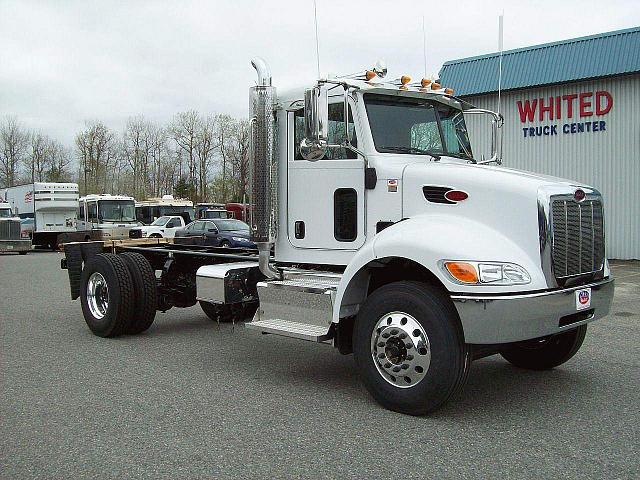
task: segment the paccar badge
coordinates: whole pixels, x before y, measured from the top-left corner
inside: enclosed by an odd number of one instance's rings
[[[580,202],[585,199],[586,195],[583,189],[577,189],[574,193],[574,199],[576,202]]]

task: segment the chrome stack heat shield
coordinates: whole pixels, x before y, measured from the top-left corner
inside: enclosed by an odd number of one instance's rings
[[[270,250],[276,238],[277,232],[277,164],[275,143],[276,139],[275,124],[273,112],[276,101],[276,88],[271,85],[271,74],[265,61],[260,58],[254,58],[251,63],[258,73],[258,81],[256,86],[250,88],[250,111],[251,133],[250,166],[250,192],[252,208],[250,213],[251,239],[257,244],[260,256],[260,269],[268,278],[274,278],[280,275],[269,263]]]

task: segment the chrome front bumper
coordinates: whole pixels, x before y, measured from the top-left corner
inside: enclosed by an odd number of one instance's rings
[[[614,290],[614,279],[610,277],[596,283],[554,291],[528,294],[500,295],[478,295],[474,296],[458,295],[451,296],[462,323],[466,342],[476,344],[493,344],[513,342],[546,336],[565,331],[606,316],[609,312],[613,298]],[[591,287],[591,305],[587,310],[576,311],[575,298],[575,291]]]
[[[32,248],[32,244],[30,239],[16,239],[12,240],[0,240],[0,252],[11,252],[30,251]]]

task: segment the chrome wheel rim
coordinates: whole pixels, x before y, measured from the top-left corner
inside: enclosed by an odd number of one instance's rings
[[[428,337],[421,324],[412,316],[403,312],[392,312],[379,319],[374,328],[371,338],[371,347],[372,359],[380,375],[389,383],[399,388],[411,388],[423,380],[429,368],[431,357],[431,351]]]
[[[103,275],[95,271],[89,278],[87,286],[87,303],[90,311],[94,318],[101,320],[106,314],[109,303],[109,295],[107,283]]]

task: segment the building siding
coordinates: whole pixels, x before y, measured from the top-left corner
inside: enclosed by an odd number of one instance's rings
[[[505,118],[503,146],[503,166],[571,179],[596,187],[603,195],[605,204],[606,244],[608,258],[620,259],[640,259],[640,74],[623,76],[506,92],[502,96],[502,112]],[[540,121],[537,113],[534,122],[521,123],[517,102],[584,92],[593,92],[607,90],[613,96],[613,105],[608,114],[580,119],[574,110],[573,119],[566,119],[566,108],[562,110],[562,118]],[[528,138],[523,137],[522,128],[557,124],[561,130],[564,123],[587,121],[606,121],[606,131],[565,134],[559,131],[558,135]],[[485,117],[466,116],[475,157],[489,156],[489,122]],[[497,94],[464,97],[479,107],[498,111]]]

